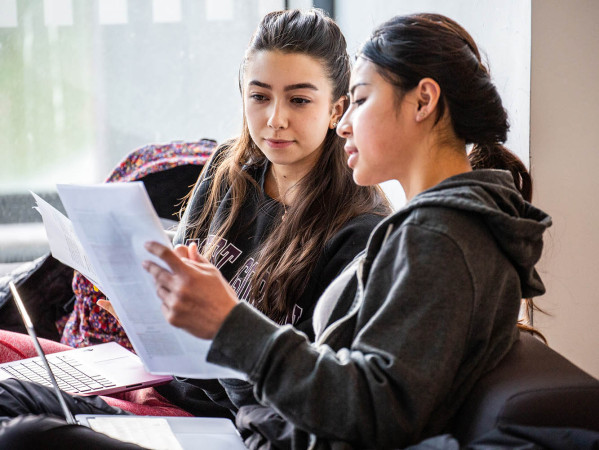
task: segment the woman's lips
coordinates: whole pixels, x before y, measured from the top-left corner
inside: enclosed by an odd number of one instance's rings
[[[353,169],[357,163],[358,157],[358,151],[355,147],[349,146],[344,147],[344,149],[348,156],[348,158],[347,163],[349,167]]]
[[[295,141],[291,140],[271,139],[265,139],[266,142],[271,148],[276,149],[280,149],[285,148],[291,145]]]

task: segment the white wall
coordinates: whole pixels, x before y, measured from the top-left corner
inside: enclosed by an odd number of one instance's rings
[[[547,337],[550,345],[594,376],[599,377],[599,202],[599,87],[599,2],[595,0],[532,0],[531,141],[531,167],[536,190],[534,196],[537,205],[552,215],[554,223],[546,240],[546,250],[539,268],[547,288],[547,294],[539,298],[537,303],[552,316],[535,315],[535,323]]]
[[[530,58],[530,29],[531,5],[530,0],[464,0],[458,1],[434,0],[340,0],[335,2],[336,19],[346,37],[350,54],[354,54],[360,45],[377,25],[396,15],[424,12],[432,12],[444,14],[452,18],[462,25],[473,36],[489,66],[495,83],[499,91],[510,118],[511,127],[508,137],[507,146],[518,155],[528,166],[529,152]],[[405,199],[399,183],[391,183],[384,186],[396,206],[402,205]]]

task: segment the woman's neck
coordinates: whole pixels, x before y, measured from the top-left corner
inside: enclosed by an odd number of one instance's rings
[[[295,171],[286,170],[286,166],[276,165],[271,163],[265,181],[265,192],[272,198],[286,205],[290,205],[294,203],[297,194],[297,190],[293,189],[306,174]]]
[[[443,146],[424,152],[422,157],[415,164],[415,170],[412,170],[400,181],[405,192],[406,198],[408,201],[420,193],[434,186],[448,178],[459,174],[469,172],[472,170],[465,151],[463,147],[455,146]]]

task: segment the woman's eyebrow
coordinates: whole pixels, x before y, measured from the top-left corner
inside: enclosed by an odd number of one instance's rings
[[[286,86],[283,91],[288,91],[300,89],[309,89],[313,90],[318,91],[318,89],[314,84],[305,82],[307,83],[298,83]]]
[[[318,92],[318,87],[311,83],[306,82],[304,83],[298,83],[290,85],[285,86],[284,91],[289,91],[301,89],[310,89]],[[266,89],[272,90],[272,86],[266,83],[256,80],[251,80],[248,84],[251,86],[257,86]]]
[[[261,82],[257,80],[252,80],[248,83],[251,87],[252,85],[255,86],[261,87],[263,88],[272,90],[272,86],[266,83]]]
[[[360,86],[366,86],[370,84],[365,82],[361,82],[359,83],[355,83],[357,84],[352,85],[349,91],[349,94],[353,96],[355,89]]]

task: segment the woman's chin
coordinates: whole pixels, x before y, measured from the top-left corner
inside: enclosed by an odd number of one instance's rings
[[[382,177],[380,173],[375,173],[363,170],[359,166],[353,167],[353,179],[354,183],[360,186],[373,186],[392,179],[389,177]]]
[[[358,170],[354,168],[353,173],[353,179],[356,184],[360,186],[368,186],[376,184],[377,183],[371,181],[372,177],[364,176],[365,175]]]

